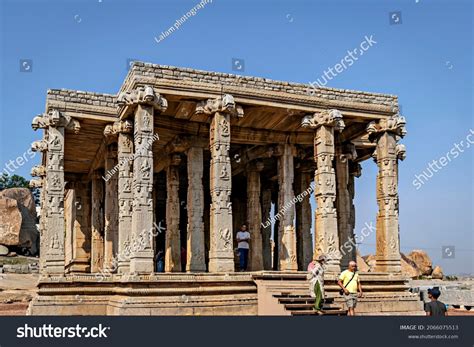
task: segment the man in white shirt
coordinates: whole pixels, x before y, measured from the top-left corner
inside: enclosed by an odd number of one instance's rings
[[[250,238],[250,234],[247,230],[247,226],[246,224],[242,224],[242,225],[239,232],[238,231],[236,237],[238,244],[238,248],[240,259],[240,271],[245,271],[247,270],[248,260],[249,244]]]

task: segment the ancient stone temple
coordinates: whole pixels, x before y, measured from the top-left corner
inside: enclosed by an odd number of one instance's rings
[[[305,269],[314,256],[328,254],[328,296],[337,296],[333,277],[355,257],[355,178],[361,175],[360,162],[373,158],[379,171],[375,185],[378,206],[376,240],[376,272],[362,274],[368,295],[366,312],[384,311],[401,312],[420,309],[417,300],[407,292],[405,280],[400,274],[398,207],[398,164],[405,156],[404,146],[398,142],[405,136],[405,121],[398,111],[396,96],[327,88],[311,89],[307,85],[135,62],[117,95],[65,90],[48,90],[45,113],[33,118],[33,130],[42,130],[42,139],[32,144],[33,150],[42,152],[42,164],[32,171],[38,176],[31,184],[42,188],[41,245],[41,276],[38,293],[29,308],[32,314],[286,314],[277,297],[283,293],[306,292]],[[235,236],[242,223],[248,224],[251,234],[248,272],[239,272]],[[316,203],[314,214],[309,201],[313,193]],[[164,272],[157,272],[157,262],[164,262]]]

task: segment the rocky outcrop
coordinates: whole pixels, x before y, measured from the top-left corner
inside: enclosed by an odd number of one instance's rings
[[[420,270],[422,275],[427,276],[431,275],[431,274],[433,270],[432,266],[432,262],[430,258],[426,252],[422,250],[414,250],[408,254],[407,258],[414,262],[419,270]]]
[[[9,247],[27,248],[32,255],[38,254],[39,238],[39,234],[36,226],[37,220],[36,211],[33,197],[29,189],[23,188],[12,188],[0,192],[0,244]]]
[[[422,274],[421,270],[417,267],[416,263],[406,256],[405,254],[401,253],[401,268],[402,274],[408,277],[412,278],[416,278],[422,275]]]
[[[33,196],[30,190],[26,188],[10,188],[4,190],[0,192],[0,198],[5,197],[10,198],[16,200],[19,204],[23,206],[28,210],[32,217],[36,218],[37,216],[36,211],[36,207]]]
[[[443,279],[443,274],[442,269],[437,265],[433,271],[432,267],[432,263],[427,253],[421,250],[414,250],[407,255],[400,253],[401,257],[401,271],[404,276],[412,278],[416,278],[422,276],[432,276],[432,278]],[[367,265],[369,269],[368,272],[371,272],[375,271],[376,261],[375,255],[365,255],[362,259]],[[361,272],[365,270],[360,269]]]
[[[433,279],[443,279],[444,275],[442,270],[440,266],[436,266],[433,270],[431,275]]]
[[[367,255],[363,257],[363,259],[369,268],[368,272],[373,272],[375,269],[376,262],[375,255]]]
[[[356,259],[358,271],[364,272],[368,272],[370,271],[370,267],[369,266],[358,252],[357,251]]]

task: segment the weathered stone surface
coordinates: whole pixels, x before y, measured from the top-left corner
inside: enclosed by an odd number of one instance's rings
[[[368,265],[369,269],[368,271],[371,272],[373,272],[375,268],[376,264],[376,260],[375,255],[367,255],[362,257],[366,264]]]
[[[422,275],[426,276],[431,275],[431,274],[433,270],[432,266],[432,262],[430,258],[426,252],[422,250],[414,250],[408,254],[407,257],[413,261],[420,270]]]
[[[0,192],[0,197],[5,197],[10,198],[16,200],[23,206],[28,209],[28,210],[33,217],[37,217],[36,211],[36,207],[33,196],[31,192],[28,188],[10,188],[4,190]]]
[[[365,261],[359,253],[357,253],[356,258],[357,265],[358,269],[358,271],[363,272],[368,272],[370,271],[370,267]]]
[[[36,225],[36,211],[33,216],[30,212],[30,201],[35,205],[29,189],[24,189],[30,196],[29,198],[21,188],[4,190],[0,199],[0,244],[8,246],[14,246],[28,248],[32,254],[38,253],[38,241],[39,237]],[[5,196],[8,195],[14,197],[18,197],[19,200]],[[23,205],[24,202],[27,206]],[[3,195],[6,190],[7,192]]]
[[[8,247],[5,246],[0,244],[0,256],[4,256],[8,255],[9,251]]]
[[[433,279],[443,279],[444,275],[441,267],[439,266],[435,266],[435,268],[433,270],[431,275]]]
[[[401,268],[402,274],[411,278],[415,278],[419,277],[422,273],[418,267],[415,262],[406,256],[405,254],[401,253]]]
[[[22,216],[20,211],[18,207],[18,203],[16,200],[9,198],[0,198],[0,244],[11,246],[15,246],[19,245],[20,241],[20,233],[22,220]]]
[[[412,278],[416,278],[423,275],[425,276],[429,275],[433,275],[434,270],[432,270],[430,257],[425,252],[420,250],[413,250],[408,256],[400,252],[401,258],[401,272],[404,276]],[[363,257],[363,259],[368,266],[370,272],[376,271],[376,255],[368,255]],[[360,271],[364,271],[360,267],[359,268]],[[442,277],[442,271],[440,267],[441,275]]]

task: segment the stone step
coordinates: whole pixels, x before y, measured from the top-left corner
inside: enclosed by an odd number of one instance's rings
[[[324,310],[319,312],[314,310],[295,311],[291,311],[291,315],[294,316],[323,316],[327,315],[332,316],[340,316],[347,315],[347,310],[341,309],[337,309],[339,310],[326,311]]]
[[[312,304],[310,303],[287,304],[284,305],[286,309],[291,311],[296,310],[308,310],[313,309],[314,305],[314,301]],[[331,311],[338,310],[342,309],[340,307],[330,306],[323,305],[322,311]]]
[[[310,297],[303,297],[301,298],[279,298],[279,302],[283,304],[300,303],[309,303],[314,302],[315,299]],[[327,299],[323,301],[323,303],[328,304],[330,304],[334,302],[334,299]]]

